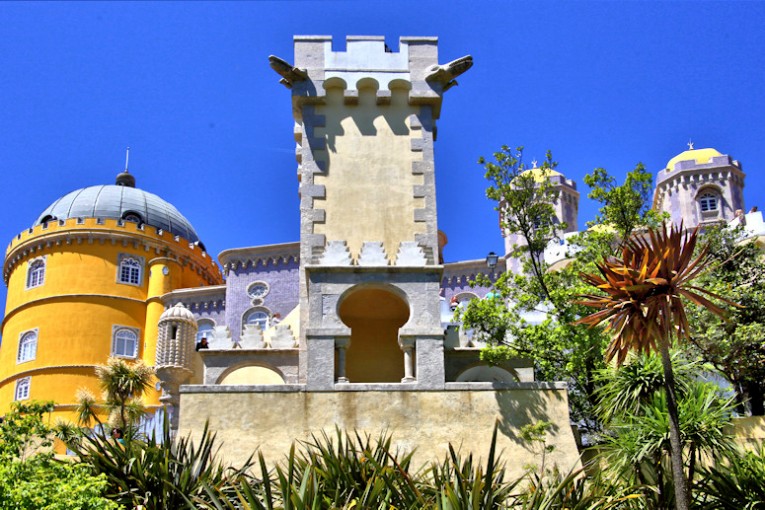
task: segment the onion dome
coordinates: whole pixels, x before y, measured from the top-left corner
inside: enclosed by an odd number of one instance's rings
[[[135,179],[133,175],[125,171],[117,175],[116,184],[86,187],[72,192],[55,201],[41,213],[34,225],[45,223],[56,219],[61,220],[72,218],[100,218],[125,220],[149,225],[181,237],[193,243],[198,242],[199,238],[193,226],[175,207],[158,196],[135,187]]]
[[[160,317],[160,322],[167,320],[171,320],[191,322],[197,322],[192,312],[185,307],[182,303],[178,303],[164,311]]]
[[[668,171],[673,171],[678,163],[685,161],[693,161],[697,164],[703,164],[708,163],[713,159],[711,158],[722,156],[720,152],[712,148],[694,149],[690,149],[685,151],[669,160],[665,168]]]

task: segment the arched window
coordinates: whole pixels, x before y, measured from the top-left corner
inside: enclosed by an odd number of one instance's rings
[[[135,285],[141,285],[142,267],[142,263],[137,258],[126,256],[120,259],[118,279],[120,283],[125,283]]]
[[[40,286],[44,283],[45,271],[45,259],[36,259],[29,263],[26,285],[27,288],[32,288]]]
[[[196,343],[200,342],[202,338],[207,338],[209,342],[212,338],[215,324],[212,320],[208,319],[200,319],[198,322],[198,331],[196,337]]]
[[[718,195],[710,192],[704,192],[699,199],[700,208],[702,213],[713,213],[719,210],[719,199]]]
[[[17,357],[17,363],[19,363],[34,360],[36,356],[37,340],[37,331],[29,331],[22,334],[19,343],[19,347]]]
[[[29,398],[30,391],[30,387],[31,377],[26,377],[18,380],[16,383],[14,398],[15,401],[25,400]]]
[[[243,322],[243,330],[245,325],[257,325],[261,328],[259,329],[266,330],[270,314],[262,309],[254,309],[245,314]]]
[[[112,355],[114,356],[134,358],[137,356],[138,336],[137,331],[133,329],[124,327],[117,327],[115,326],[113,330],[112,349]]]

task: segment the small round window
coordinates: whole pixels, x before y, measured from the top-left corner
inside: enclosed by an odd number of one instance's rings
[[[247,290],[247,295],[252,299],[261,299],[265,297],[268,293],[269,289],[268,285],[264,282],[255,282],[250,285]]]

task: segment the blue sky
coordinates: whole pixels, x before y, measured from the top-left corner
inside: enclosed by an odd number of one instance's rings
[[[0,3],[0,184],[2,188],[0,239],[4,243],[32,224],[42,210],[63,194],[85,186],[110,183],[123,166],[125,146],[131,146],[131,168],[139,187],[169,200],[190,220],[213,255],[229,248],[298,240],[299,220],[290,95],[267,64],[270,53],[291,61],[293,34],[332,34],[336,49],[344,48],[345,35],[383,35],[395,51],[401,35],[438,35],[442,63],[472,53],[475,64],[445,96],[435,151],[439,226],[449,236],[446,261],[484,257],[489,250],[503,250],[495,211],[484,195],[485,184],[477,159],[505,145],[525,145],[528,159],[539,158],[550,148],[564,175],[577,180],[582,197],[579,227],[596,214],[581,178],[599,166],[620,177],[641,161],[655,174],[693,138],[696,148],[713,147],[741,161],[746,175],[745,206],[765,206],[765,115],[765,2],[320,2],[289,2],[179,3]]]

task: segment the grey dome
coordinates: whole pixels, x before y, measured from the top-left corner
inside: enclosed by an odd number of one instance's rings
[[[55,219],[64,219],[80,217],[87,218],[104,218],[134,220],[140,219],[140,223],[145,223],[186,239],[191,242],[198,242],[199,238],[190,222],[172,205],[156,195],[131,186],[121,185],[103,185],[88,187],[74,191],[57,200],[44,210],[34,224],[37,225]]]

